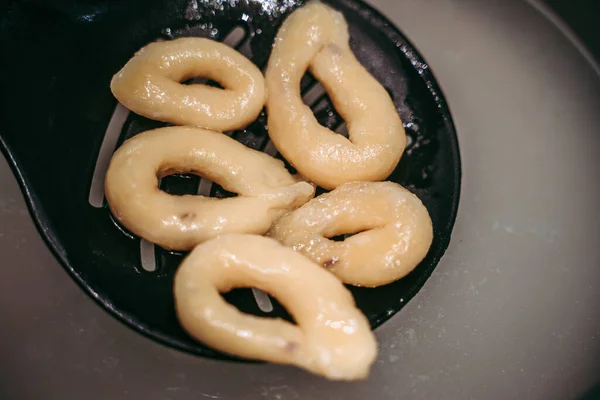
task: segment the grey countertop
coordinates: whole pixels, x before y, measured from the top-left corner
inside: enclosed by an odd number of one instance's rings
[[[420,293],[399,313],[376,331],[381,352],[368,380],[356,383],[332,383],[287,366],[234,364],[201,359],[159,345],[120,324],[89,299],[58,264],[36,232],[17,185],[4,159],[0,159],[0,254],[4,255],[0,273],[0,399],[15,399],[327,399],[331,398],[362,399],[569,399],[580,395],[600,379],[600,213],[600,162],[597,156],[600,145],[600,68],[590,64],[560,27],[549,21],[547,10],[519,0],[372,0],[373,4],[390,17],[417,46],[431,65],[447,97],[458,130],[463,160],[463,181],[461,205],[450,249]]]

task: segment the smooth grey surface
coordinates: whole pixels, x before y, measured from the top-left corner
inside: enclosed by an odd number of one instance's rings
[[[0,161],[0,252],[3,256],[0,283],[0,399],[286,399],[525,399],[569,399],[581,394],[600,378],[600,213],[600,161],[596,157],[600,148],[600,79],[568,40],[536,10],[520,0],[381,0],[372,2],[397,23],[428,60],[446,94],[459,132],[464,172],[462,199],[453,239],[448,252],[422,291],[396,316],[377,331],[381,353],[368,381],[356,383],[331,383],[286,366],[231,364],[201,359],[174,351],[148,340],[117,322],[81,292],[49,253],[33,227],[17,186],[4,160]]]

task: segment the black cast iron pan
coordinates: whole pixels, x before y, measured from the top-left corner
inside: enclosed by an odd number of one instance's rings
[[[138,49],[152,41],[187,36],[207,36],[235,47],[262,68],[266,65],[275,34],[283,19],[304,2],[297,0],[169,0],[159,1],[111,0],[107,1],[59,1],[47,2],[13,1],[0,10],[0,93],[1,105],[0,146],[19,181],[39,231],[69,274],[102,306],[125,324],[156,340],[185,351],[211,357],[232,359],[189,338],[177,322],[172,295],[172,277],[184,254],[167,251],[132,236],[114,222],[103,197],[103,177],[113,151],[126,139],[145,130],[167,125],[138,116],[117,104],[109,89],[110,79]],[[351,29],[351,46],[364,66],[389,90],[404,123],[409,140],[405,155],[389,179],[404,185],[420,197],[431,213],[435,236],[431,250],[423,262],[405,279],[377,289],[351,288],[359,306],[375,328],[400,310],[416,293],[431,274],[448,245],[458,206],[461,171],[457,140],[449,109],[429,67],[412,45],[383,15],[359,0],[327,0],[330,5],[344,13]],[[302,94],[321,124],[344,134],[346,128],[319,83],[308,73],[302,81]],[[276,300],[256,291],[241,289],[223,295],[227,300],[245,312],[263,316],[291,319]],[[160,188],[172,194],[197,193],[218,197],[232,196],[219,186],[195,176],[177,175],[164,178]],[[279,156],[268,140],[265,112],[245,130],[226,133],[248,146]]]

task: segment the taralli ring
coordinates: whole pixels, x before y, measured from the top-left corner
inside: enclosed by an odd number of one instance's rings
[[[303,204],[314,196],[314,187],[306,182],[299,182],[287,171],[282,162],[260,152],[248,148],[224,134],[199,128],[183,127],[169,127],[144,132],[126,141],[115,153],[109,166],[105,182],[106,199],[115,218],[134,234],[168,249],[187,250],[200,243],[221,234],[232,233],[249,233],[264,234],[277,218]],[[190,173],[199,175],[219,184],[228,191],[238,193],[237,197],[221,199],[190,195],[174,196],[160,190],[158,184],[160,178],[174,173]]]
[[[284,364],[292,364],[334,380],[351,380],[365,378],[377,354],[376,341],[366,318],[356,307],[352,295],[337,278],[299,254],[272,239],[254,235],[226,235],[197,246],[183,262],[176,273],[174,285],[175,302],[178,317],[185,330],[192,336],[215,349],[238,356]],[[270,293],[283,304],[296,321],[297,325],[278,319],[257,317],[242,313],[223,299],[219,293],[242,287],[255,287]]]
[[[312,2],[292,13],[283,24],[278,33],[265,76],[268,95],[267,102],[269,133],[271,139],[281,154],[303,175],[316,184],[327,189],[332,189],[344,183],[355,181],[379,181],[387,178],[396,167],[405,148],[406,138],[404,129],[393,102],[387,92],[357,60],[349,46],[348,26],[342,14],[319,2]],[[336,109],[348,124],[349,140],[320,125],[308,107],[304,104],[300,94],[300,82],[307,68],[324,86]]]
[[[111,84],[112,92],[119,102],[132,111],[148,118],[180,125],[196,126],[221,131],[235,130],[244,127],[253,122],[263,108],[265,100],[264,78],[260,70],[240,53],[224,44],[202,38],[181,38],[175,40],[151,43],[137,52],[133,58],[113,77]],[[221,84],[224,89],[198,84],[187,85],[179,83],[194,77],[208,78]]]
[[[316,263],[329,270],[345,283],[360,286],[374,287],[390,283],[403,277],[413,270],[425,257],[431,245],[433,237],[432,223],[429,214],[419,198],[401,186],[391,182],[363,182],[345,184],[330,192],[317,197],[296,210],[278,220],[270,230],[269,235],[308,257]],[[339,235],[357,233],[340,242],[328,239]]]

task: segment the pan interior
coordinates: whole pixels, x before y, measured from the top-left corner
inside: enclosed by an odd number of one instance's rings
[[[139,48],[153,41],[188,36],[210,37],[236,48],[261,68],[265,67],[277,29],[286,16],[303,2],[292,0],[270,1],[140,1],[126,0],[90,4],[52,3],[33,8],[16,2],[0,21],[0,50],[13,60],[2,65],[2,119],[5,123],[0,132],[0,145],[19,180],[40,233],[70,274],[90,295],[115,316],[138,331],[181,350],[217,358],[231,358],[204,346],[187,336],[176,320],[172,292],[173,275],[184,254],[165,250],[132,236],[115,223],[104,200],[103,188],[104,174],[112,153],[124,140],[148,129],[166,125],[134,114],[117,104],[109,89],[110,79]],[[351,45],[360,61],[390,93],[404,124],[408,137],[408,147],[400,163],[389,179],[403,185],[419,196],[431,214],[435,236],[429,255],[409,276],[395,283],[375,289],[351,287],[357,303],[375,328],[401,309],[418,291],[432,272],[448,245],[457,210],[460,186],[460,160],[457,140],[450,113],[429,66],[395,27],[375,10],[357,0],[329,0],[329,4],[344,13],[351,31]],[[302,95],[321,124],[345,135],[345,126],[318,82],[308,73],[302,81]],[[248,289],[238,289],[223,296],[244,312],[262,316],[291,319],[281,305],[264,293]],[[161,189],[173,194],[201,194],[221,198],[233,195],[219,186],[195,176],[175,175],[161,180]],[[245,130],[225,133],[247,146],[280,157],[267,137],[266,116],[264,112]],[[44,60],[44,67],[39,69],[39,60]],[[199,79],[189,83],[209,83]]]

